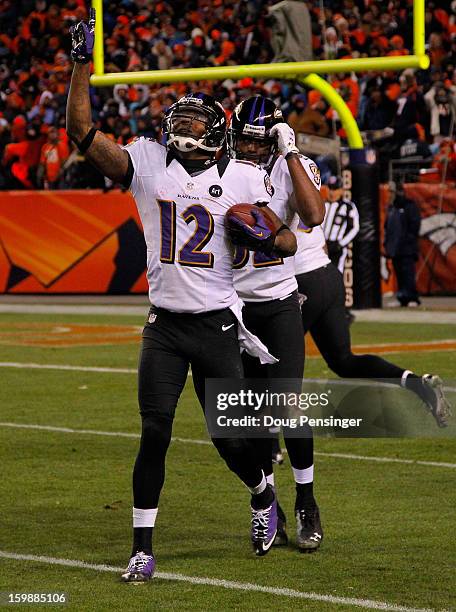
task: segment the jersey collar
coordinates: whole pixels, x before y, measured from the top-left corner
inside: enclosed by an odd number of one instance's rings
[[[265,168],[266,171],[269,176],[270,176],[275,165],[279,157],[279,155],[275,155],[270,164],[270,165]]]
[[[205,169],[199,172],[200,173],[210,169],[215,165],[217,165],[218,174],[220,178],[222,178],[228,166],[230,159],[225,153],[216,163],[215,161]],[[166,158],[166,166],[169,166],[174,159],[181,165],[184,170],[186,170],[184,166],[181,163],[178,157],[172,151],[168,151]]]
[[[225,153],[219,160],[217,163],[217,167],[219,175],[221,179],[227,168],[230,161],[230,159]]]

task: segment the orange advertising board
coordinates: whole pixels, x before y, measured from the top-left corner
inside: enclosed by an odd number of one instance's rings
[[[147,292],[145,272],[146,253],[141,225],[132,195],[117,190],[105,193],[98,190],[69,191],[32,191],[0,192],[0,293],[114,293]]]
[[[146,266],[146,252],[140,220],[131,194],[117,190],[105,192],[98,190],[70,190],[66,191],[30,191],[0,192],[0,293],[101,294],[147,293]],[[456,190],[429,184],[410,184],[405,186],[406,194],[419,205],[422,217],[419,260],[417,264],[418,289],[421,294],[456,293]],[[391,261],[382,257],[382,292],[395,292],[396,286]],[[383,244],[383,228],[386,209],[388,205],[388,189],[383,185],[380,190],[380,244]]]

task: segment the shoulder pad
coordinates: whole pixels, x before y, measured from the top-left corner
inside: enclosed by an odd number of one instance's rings
[[[137,136],[135,137],[125,145],[124,144],[124,148],[130,147],[131,146],[138,142],[140,139],[141,138]]]
[[[147,145],[154,145],[166,151],[166,146],[159,142],[157,139],[153,138],[145,137],[141,137]]]

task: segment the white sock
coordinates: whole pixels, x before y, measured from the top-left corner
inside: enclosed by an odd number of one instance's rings
[[[401,387],[405,387],[406,385],[406,381],[407,377],[411,374],[413,374],[413,372],[409,370],[405,370],[402,375],[401,380]]]
[[[272,472],[270,475],[266,476],[266,482],[272,486],[273,488],[274,486],[274,475]]]
[[[158,508],[150,509],[140,509],[133,507],[133,528],[154,527],[156,518],[158,512]]]
[[[248,487],[248,488],[252,495],[257,495],[261,493],[266,489],[267,483],[266,479],[264,475],[264,472],[262,470],[262,479],[258,485],[254,487]]]
[[[310,467],[303,469],[297,469],[293,467],[292,468],[293,473],[296,484],[305,484],[313,482],[314,471],[314,467],[313,463]]]

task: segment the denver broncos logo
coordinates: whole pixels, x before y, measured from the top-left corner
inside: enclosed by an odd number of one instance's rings
[[[420,236],[429,240],[438,247],[438,248],[444,257],[448,252],[456,243],[456,213],[440,213],[422,219],[420,230]]]

